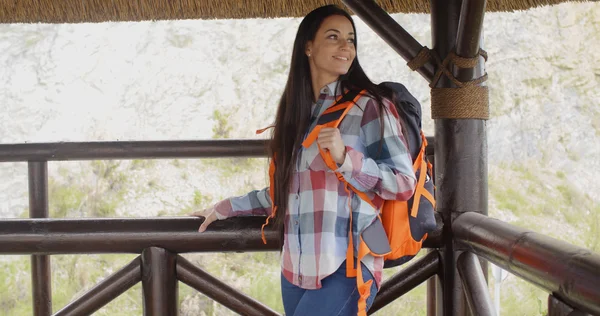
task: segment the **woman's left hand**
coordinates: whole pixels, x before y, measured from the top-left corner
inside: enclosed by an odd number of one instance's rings
[[[346,150],[345,145],[343,142],[339,129],[335,128],[327,127],[323,127],[318,135],[317,142],[323,150],[328,149],[334,161],[339,165],[343,164],[345,160]]]

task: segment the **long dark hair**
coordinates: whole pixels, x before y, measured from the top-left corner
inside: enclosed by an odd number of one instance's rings
[[[268,149],[270,157],[274,160],[276,167],[273,186],[274,186],[274,199],[272,205],[277,207],[273,228],[281,233],[281,246],[283,242],[283,234],[286,210],[288,205],[288,198],[290,183],[295,169],[301,143],[309,125],[309,121],[311,114],[311,107],[314,97],[309,62],[305,52],[307,43],[315,39],[316,34],[322,23],[327,17],[335,15],[344,16],[351,22],[355,35],[355,49],[358,45],[354,21],[346,11],[334,5],[327,5],[316,9],[309,13],[301,22],[294,42],[289,75],[283,94],[280,100],[276,116],[274,131]],[[384,109],[381,97],[392,98],[392,92],[377,86],[365,74],[356,56],[347,74],[340,76],[339,81],[341,91],[366,89],[370,95],[378,101],[380,114]]]

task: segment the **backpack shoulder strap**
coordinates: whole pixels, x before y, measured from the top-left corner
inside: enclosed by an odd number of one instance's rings
[[[366,91],[355,91],[349,91],[341,97],[339,97],[335,104],[324,111],[322,115],[317,119],[317,125],[323,125],[327,124],[331,122],[336,122],[336,128],[343,119],[350,109]]]
[[[366,89],[361,91],[349,91],[338,99],[335,104],[324,111],[322,115],[318,119],[317,124],[307,136],[301,145],[305,148],[310,147],[317,139],[322,128],[329,127],[337,128],[341,122],[348,113],[352,107],[361,97],[367,93]]]

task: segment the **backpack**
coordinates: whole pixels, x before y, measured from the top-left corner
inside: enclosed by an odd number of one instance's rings
[[[404,136],[409,146],[409,150],[413,161],[413,170],[418,181],[413,196],[407,201],[385,201],[381,212],[382,222],[390,243],[391,253],[384,258],[384,268],[394,267],[405,263],[413,258],[422,247],[422,242],[427,238],[427,234],[435,230],[437,225],[434,214],[435,202],[432,165],[428,160],[426,154],[427,141],[421,128],[421,107],[419,102],[402,84],[393,82],[384,82],[379,85],[393,90],[396,99],[394,101],[395,108],[402,121],[404,128]]]
[[[432,176],[432,165],[427,159],[425,152],[427,141],[421,129],[421,109],[420,104],[401,83],[385,82],[379,86],[393,90],[395,98],[394,103],[396,111],[404,126],[405,138],[408,144],[417,183],[413,196],[407,201],[385,200],[381,209],[379,219],[375,221],[361,233],[356,264],[354,260],[353,234],[349,232],[349,244],[346,261],[348,277],[356,277],[360,297],[358,305],[359,315],[366,315],[366,300],[370,294],[370,289],[373,281],[364,282],[360,267],[360,261],[368,254],[379,257],[384,257],[384,268],[394,267],[405,263],[414,257],[422,247],[422,242],[427,238],[427,234],[436,228],[434,213],[435,203]],[[363,91],[349,91],[337,100],[336,104],[325,110],[318,120],[317,125],[309,134],[302,145],[308,147],[315,141],[322,127],[338,127],[342,120],[359,98],[367,93]],[[345,183],[345,188],[349,194],[351,190],[363,200],[375,208],[373,203],[366,194],[352,187],[341,175],[336,173],[339,180]],[[337,170],[337,165],[328,153],[319,148],[320,153],[327,166],[333,170]],[[269,170],[270,180],[274,182],[275,165],[272,158]],[[262,229],[276,213],[275,206]],[[270,190],[271,200],[274,200],[272,187]],[[352,223],[352,212],[350,212],[350,223]],[[263,232],[263,243],[267,242]]]

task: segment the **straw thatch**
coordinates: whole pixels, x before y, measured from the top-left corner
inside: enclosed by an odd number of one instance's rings
[[[66,23],[120,21],[166,20],[189,19],[209,19],[289,17],[296,17],[303,16],[311,10],[319,6],[331,3],[341,5],[341,0],[0,0],[0,23],[33,23],[37,22],[52,23]],[[487,11],[509,11],[529,9],[533,7],[554,4],[571,0],[487,0]],[[377,2],[387,11],[391,13],[429,13],[429,0],[378,0]]]

